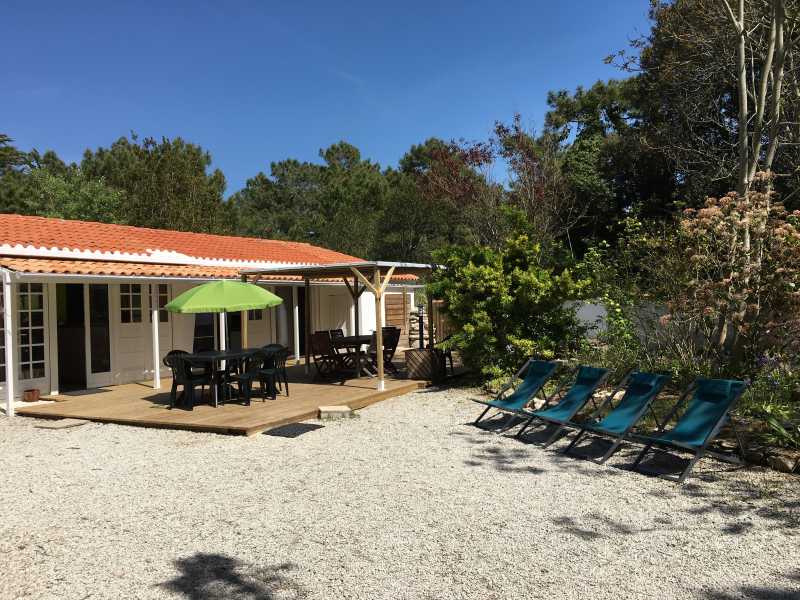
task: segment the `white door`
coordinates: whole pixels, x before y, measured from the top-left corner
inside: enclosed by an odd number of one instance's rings
[[[88,388],[102,387],[113,383],[113,368],[111,339],[113,339],[112,330],[113,321],[111,309],[112,305],[110,286],[106,284],[84,284],[84,316],[86,343],[86,382]]]
[[[149,337],[147,333],[149,321],[146,317],[146,289],[144,285],[131,283],[114,286],[118,300],[113,320],[116,321],[118,334],[116,348],[116,359],[115,378],[117,383],[140,381],[145,379],[151,352],[148,347],[148,341]]]
[[[18,340],[19,346],[18,361],[19,359],[18,373],[20,390],[36,388],[45,394],[49,392],[49,338],[47,334],[49,326],[46,286],[40,283],[18,283],[16,308],[17,314],[16,325],[19,329]]]

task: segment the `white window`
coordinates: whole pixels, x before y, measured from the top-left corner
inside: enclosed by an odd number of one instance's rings
[[[18,312],[20,355],[20,379],[36,379],[45,377],[44,308],[43,284],[23,283],[19,285],[19,307]]]
[[[252,309],[248,311],[248,321],[258,321],[263,320],[263,315],[264,309]]]
[[[151,307],[157,306],[159,310],[159,323],[167,323],[169,320],[169,314],[165,307],[169,300],[168,284],[157,284],[150,286]],[[150,313],[150,320],[152,323],[152,313]]]
[[[142,289],[140,284],[120,284],[120,315],[122,323],[140,323],[142,320]]]

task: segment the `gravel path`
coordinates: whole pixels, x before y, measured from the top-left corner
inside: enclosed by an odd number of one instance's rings
[[[35,429],[36,419],[0,419],[0,598],[104,599],[109,598],[443,599],[558,598],[800,598],[800,478],[759,471],[736,471],[713,461],[704,461],[684,487],[620,469],[632,459],[625,451],[605,466],[543,450],[534,441],[524,443],[465,425],[478,411],[466,390],[427,390],[380,403],[359,412],[359,418],[336,422],[308,423],[251,438],[94,424],[63,430]]]

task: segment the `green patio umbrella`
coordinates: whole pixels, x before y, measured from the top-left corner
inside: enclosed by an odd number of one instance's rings
[[[239,281],[223,280],[208,283],[195,287],[178,296],[166,305],[167,310],[177,313],[212,313],[233,312],[274,307],[282,303],[282,298],[256,285]]]

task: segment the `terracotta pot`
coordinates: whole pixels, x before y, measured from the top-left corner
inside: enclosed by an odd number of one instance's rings
[[[34,402],[40,400],[40,393],[39,389],[29,389],[23,391],[23,401],[28,402]]]

